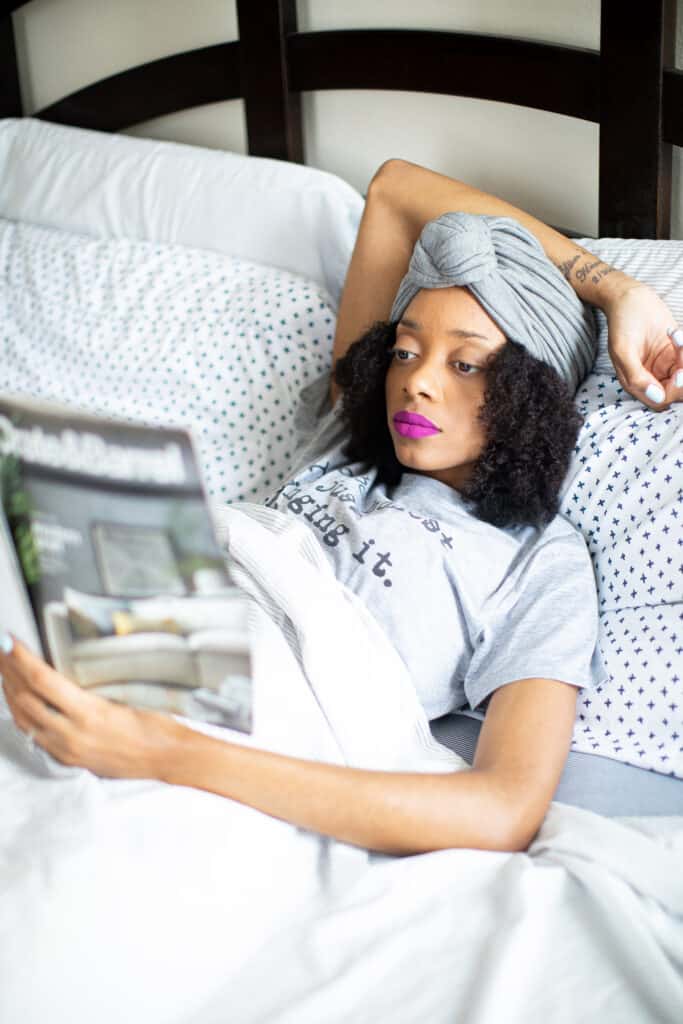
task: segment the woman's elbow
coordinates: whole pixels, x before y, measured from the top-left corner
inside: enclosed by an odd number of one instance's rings
[[[535,839],[547,813],[550,804],[541,805],[537,800],[529,805],[520,800],[514,802],[508,797],[502,809],[497,828],[494,829],[493,840],[499,845],[491,849],[505,850],[509,853],[523,853]]]
[[[512,853],[525,852],[533,841],[542,825],[547,807],[543,812],[537,804],[535,809],[525,808],[507,799],[495,804],[493,810],[475,831],[468,836],[458,830],[457,835],[443,836],[443,843],[435,845],[435,848],[473,848],[496,852]]]
[[[382,162],[374,173],[370,183],[391,180],[397,174],[404,172],[405,168],[411,166],[408,162],[400,158],[388,158]]]
[[[510,853],[526,852],[536,836],[540,828],[540,824],[534,828],[525,832],[521,831],[511,831],[508,836],[505,845],[500,848]]]
[[[535,799],[529,799],[529,792],[520,792],[520,788],[509,784],[508,778],[503,783],[495,787],[495,798],[494,805],[496,812],[488,817],[489,826],[486,837],[488,849],[501,852],[525,852],[534,840],[543,824],[550,802],[539,798],[539,794],[535,794]]]
[[[404,185],[408,176],[417,169],[416,165],[400,158],[389,158],[382,163],[374,173],[370,181],[367,192],[367,198],[389,199],[396,194],[397,190]]]

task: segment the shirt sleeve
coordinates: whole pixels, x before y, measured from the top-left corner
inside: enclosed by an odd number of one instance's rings
[[[598,641],[599,621],[596,587],[592,563],[583,537],[577,531],[554,538],[539,547],[529,560],[508,597],[480,631],[464,682],[465,695],[473,711],[502,685],[525,678],[546,678],[569,683],[581,689],[594,689],[606,681],[608,676],[603,663]]]
[[[302,388],[299,393],[299,397],[294,419],[294,424],[299,436],[305,440],[313,433],[321,419],[332,410],[330,395],[331,372],[327,370]]]
[[[313,381],[303,387],[300,392],[293,423],[295,432],[295,449],[296,455],[293,470],[325,452],[344,435],[344,426],[341,417],[341,399],[332,407],[330,396],[330,371],[327,370]]]

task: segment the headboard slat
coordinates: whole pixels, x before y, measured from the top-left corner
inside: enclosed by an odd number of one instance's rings
[[[662,126],[662,134],[665,141],[678,146],[683,146],[683,70],[672,68],[667,68],[664,73],[664,88]]]
[[[18,71],[17,57],[13,24],[11,14],[0,16],[0,117],[22,117],[23,111]]]
[[[388,89],[458,95],[517,104],[589,120],[598,121],[599,53],[587,49],[538,43],[526,40],[456,32],[369,29],[365,30],[340,30],[300,33],[288,39],[292,88],[301,91],[332,89]]]
[[[240,43],[240,60],[242,91],[244,97],[248,150],[251,155],[300,162],[304,161],[300,94],[292,90],[287,55],[287,35],[297,32],[297,15],[296,0],[237,0],[237,8]]]
[[[673,47],[675,36],[675,0],[649,0],[645,5],[639,0],[602,0],[601,45],[601,113],[599,186],[600,234],[604,236],[668,238],[670,233],[671,146],[661,138],[663,103],[664,65],[673,63]]]

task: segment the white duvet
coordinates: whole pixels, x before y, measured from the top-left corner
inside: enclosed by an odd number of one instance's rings
[[[465,849],[401,858],[382,856],[317,836],[215,795],[146,781],[103,780],[78,769],[65,769],[26,749],[5,711],[0,723],[0,1010],[2,1024],[212,1024],[368,1022],[490,1024],[565,1022],[681,1022],[683,1008],[683,817],[611,819],[554,802],[528,853],[507,854]],[[224,510],[220,521],[242,584],[251,592],[257,727],[252,739],[230,731],[229,738],[303,756],[367,767],[431,771],[468,770],[464,762],[434,741],[402,662],[362,604],[336,580],[306,527],[269,510],[247,505]]]

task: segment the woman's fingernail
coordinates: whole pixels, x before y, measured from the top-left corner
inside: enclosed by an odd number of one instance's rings
[[[679,370],[676,374],[674,381],[676,388],[683,388],[683,370]]]
[[[648,398],[653,402],[658,404],[664,401],[664,393],[662,389],[656,385],[650,383],[645,392],[646,397]]]
[[[14,643],[10,634],[6,632],[0,632],[0,651],[6,655],[10,654],[13,649]]]
[[[678,347],[683,347],[683,329],[677,326],[677,328],[668,329],[667,333],[674,342]]]

